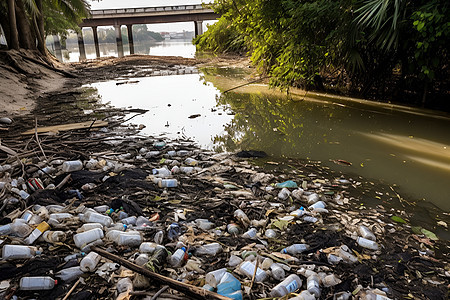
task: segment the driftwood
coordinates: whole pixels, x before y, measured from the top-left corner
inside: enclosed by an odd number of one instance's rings
[[[100,121],[98,120],[94,122],[90,121],[78,123],[73,123],[61,125],[50,126],[37,128],[37,133],[66,131],[77,129],[88,129],[96,127],[103,127],[108,125],[108,122],[104,121]],[[30,130],[23,132],[22,131],[22,135],[26,135],[35,134],[35,129],[30,129]]]
[[[135,264],[116,255],[110,253],[100,248],[94,246],[90,249],[97,253],[106,258],[110,259],[116,263],[120,264],[133,271],[148,277],[181,292],[187,295],[196,299],[209,299],[226,300],[230,300],[231,298],[226,297],[199,287],[198,287],[184,283],[178,281],[153,272],[145,268],[139,266]]]

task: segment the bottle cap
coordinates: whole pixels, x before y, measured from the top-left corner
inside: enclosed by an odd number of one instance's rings
[[[57,285],[58,284],[58,280],[54,280],[54,284]]]
[[[41,255],[42,253],[43,252],[38,250],[36,251],[35,252],[36,255]]]

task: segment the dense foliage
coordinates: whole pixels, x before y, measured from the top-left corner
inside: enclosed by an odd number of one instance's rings
[[[437,83],[448,82],[448,48],[450,32],[450,16],[449,3],[445,0],[417,1],[397,0],[216,0],[212,6],[216,12],[222,15],[219,22],[209,27],[208,31],[194,41],[199,50],[209,50],[221,52],[231,51],[238,52],[247,49],[252,60],[262,73],[270,76],[272,85],[287,88],[291,86],[317,87],[323,77],[327,79],[328,87],[333,86],[351,93],[357,93],[364,96],[374,91],[375,86],[380,93],[386,92],[386,84],[394,89],[410,90],[418,96],[425,96],[430,85],[437,89]]]

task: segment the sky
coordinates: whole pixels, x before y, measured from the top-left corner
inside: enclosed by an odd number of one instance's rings
[[[211,0],[126,0],[128,1],[120,0],[110,0],[92,1],[88,1],[91,6],[91,9],[99,9],[122,8],[149,7],[160,6],[183,5],[207,3],[214,2]],[[171,32],[176,31],[194,31],[194,22],[186,22],[184,23],[151,24],[148,25],[149,30],[158,32],[165,31]],[[203,23],[204,30],[206,30],[206,25],[213,23],[208,21]]]

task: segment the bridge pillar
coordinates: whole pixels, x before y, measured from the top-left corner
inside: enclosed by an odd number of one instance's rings
[[[116,36],[117,50],[119,59],[120,58],[124,56],[123,45],[121,30],[121,25],[114,25],[115,29]]]
[[[78,41],[79,51],[80,55],[79,56],[79,61],[83,61],[86,60],[86,56],[85,47],[83,39],[82,29],[81,27],[79,32],[77,32]]]
[[[132,24],[126,25],[127,27],[128,39],[129,45],[130,55],[133,54],[134,54],[134,46],[133,37],[132,28]]]
[[[199,35],[203,34],[203,29],[202,25],[203,21],[194,21],[195,29],[195,37],[197,37]]]
[[[61,46],[60,42],[59,37],[58,35],[53,35],[54,44],[55,50],[55,55],[58,60],[62,62],[63,62],[62,52],[61,50]]]
[[[100,53],[98,37],[97,26],[92,26],[91,29],[92,27],[94,42],[96,54],[96,57],[99,58],[100,58]]]

